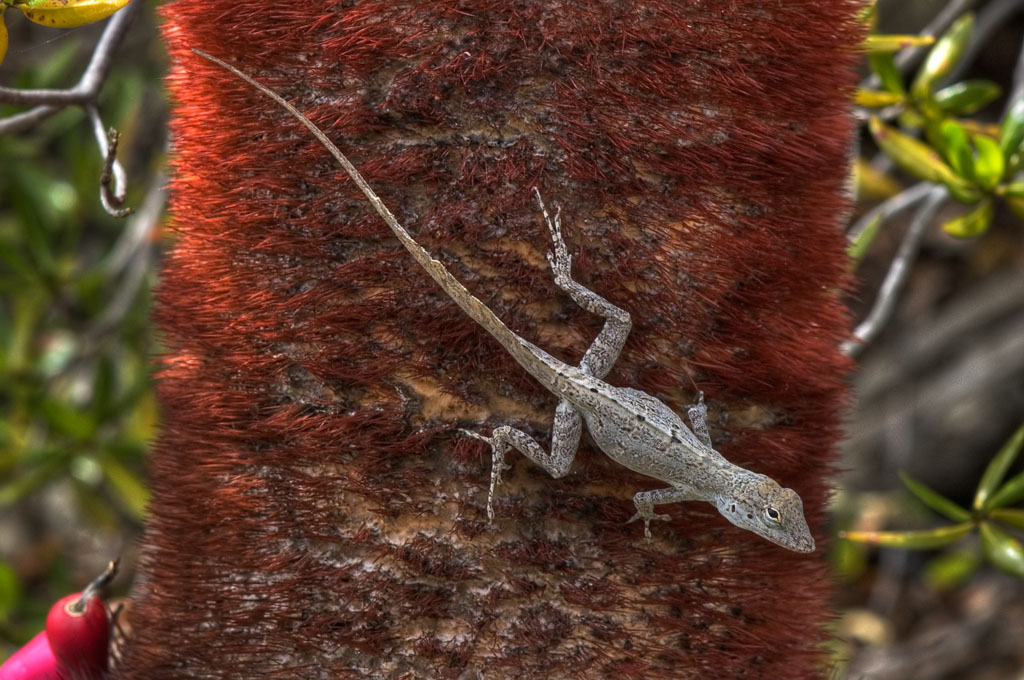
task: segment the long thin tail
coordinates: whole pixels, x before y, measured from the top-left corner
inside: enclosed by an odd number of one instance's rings
[[[512,331],[485,305],[448,272],[442,263],[432,258],[429,252],[415,240],[399,222],[354,166],[327,136],[324,132],[286,100],[272,90],[233,66],[203,51],[193,48],[193,52],[231,72],[275,101],[306,126],[316,138],[336,159],[367,198],[378,214],[388,225],[402,244],[421,266],[466,314],[491,334],[525,369],[546,384],[545,376],[537,370],[536,353],[539,349],[521,338]]]

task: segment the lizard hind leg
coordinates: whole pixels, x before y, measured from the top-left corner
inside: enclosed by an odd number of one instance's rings
[[[485,442],[491,446],[493,455],[491,477],[487,501],[487,512],[489,523],[494,521],[494,511],[493,506],[496,489],[501,483],[501,474],[509,468],[505,461],[505,456],[509,449],[514,448],[546,471],[554,478],[560,478],[568,473],[575,456],[582,430],[581,417],[569,403],[562,401],[556,410],[552,432],[552,445],[550,454],[540,444],[524,431],[508,426],[502,426],[493,430],[489,437],[469,430],[460,429],[463,434]]]

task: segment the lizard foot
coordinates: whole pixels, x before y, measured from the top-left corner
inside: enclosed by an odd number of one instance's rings
[[[555,278],[556,284],[563,288],[573,283],[570,275],[572,258],[568,251],[561,232],[560,213],[560,207],[556,207],[556,215],[552,218],[547,211],[538,189],[534,186],[534,192],[552,239],[553,250],[547,252],[546,257]]]
[[[651,539],[652,535],[650,529],[650,523],[652,520],[667,521],[671,520],[671,516],[663,514],[654,514],[649,508],[644,510],[640,510],[626,523],[628,524],[641,519],[644,521],[644,533],[646,539]]]

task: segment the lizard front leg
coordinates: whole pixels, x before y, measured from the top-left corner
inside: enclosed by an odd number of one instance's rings
[[[650,523],[653,519],[666,521],[672,518],[668,515],[654,513],[653,507],[657,504],[664,504],[695,500],[704,500],[703,496],[684,486],[678,486],[655,490],[639,492],[634,496],[634,503],[637,509],[636,514],[626,523],[631,523],[642,518],[644,522],[644,533],[646,538],[651,539]]]

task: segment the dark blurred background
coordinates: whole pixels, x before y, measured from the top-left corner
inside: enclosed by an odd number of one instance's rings
[[[941,208],[927,231],[891,321],[858,358],[860,369],[850,378],[854,392],[833,515],[836,527],[874,530],[929,528],[951,523],[923,507],[899,482],[899,469],[968,509],[987,463],[1024,421],[1024,224],[1006,205],[998,203],[990,230],[978,239],[962,240],[945,235],[938,225],[965,211],[962,205],[950,201]],[[840,584],[836,677],[890,679],[960,678],[973,680],[1024,679],[1024,581],[996,570],[982,560],[976,534],[947,548],[921,551],[870,549],[839,541],[832,553]],[[970,117],[982,123],[997,124],[1006,106],[1024,39],[1024,1],[958,2],[888,0],[880,3],[880,33],[917,33],[944,10],[975,11],[975,35],[953,80],[984,78],[1001,84],[1003,96]],[[858,272],[859,288],[848,302],[856,318],[863,319],[873,303],[882,280],[914,214],[909,212],[885,222]],[[862,134],[862,158],[896,187],[860,186],[858,214],[913,182],[877,153],[869,134]],[[1022,469],[1019,460],[1009,474]]]

